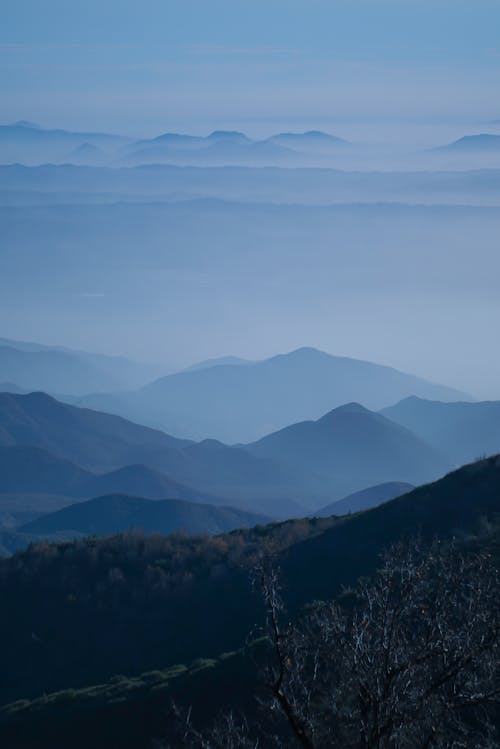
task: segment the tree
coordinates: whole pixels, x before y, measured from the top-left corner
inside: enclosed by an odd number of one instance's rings
[[[246,748],[295,745],[307,749],[491,749],[498,746],[500,683],[500,587],[498,573],[487,553],[461,553],[455,545],[443,546],[437,542],[427,549],[416,543],[395,546],[384,556],[381,567],[372,579],[360,581],[356,588],[345,592],[338,602],[316,602],[298,624],[288,622],[280,594],[278,574],[269,563],[262,563],[256,573],[266,604],[269,659],[265,672],[267,714],[278,720],[239,721],[228,715],[206,735],[192,733],[189,719],[184,726],[184,746]]]

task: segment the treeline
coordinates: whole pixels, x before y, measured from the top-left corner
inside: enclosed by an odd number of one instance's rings
[[[291,520],[213,537],[166,536],[129,533],[102,539],[91,538],[59,544],[35,543],[25,552],[0,561],[0,593],[4,610],[10,614],[0,620],[1,658],[9,678],[0,687],[0,704],[19,698],[31,697],[68,686],[76,687],[104,680],[116,673],[136,674],[148,669],[180,662],[188,663],[198,656],[216,656],[221,652],[240,647],[254,618],[258,602],[251,590],[249,571],[260,555],[282,551],[302,539],[311,537],[332,526],[335,519]]]

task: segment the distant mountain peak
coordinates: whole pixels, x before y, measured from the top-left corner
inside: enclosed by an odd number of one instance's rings
[[[369,414],[374,413],[356,401],[345,404],[338,407],[329,413],[364,413]]]
[[[364,415],[373,417],[376,414],[357,402],[349,402],[333,409],[327,413],[318,420],[318,423],[327,423],[334,420],[339,416],[347,414],[352,415]]]
[[[102,153],[102,150],[98,147],[92,144],[87,141],[78,146],[73,152],[73,154],[98,153]]]
[[[248,141],[250,140],[247,135],[239,131],[234,131],[216,130],[209,134],[206,138],[216,140],[222,139],[241,140]]]

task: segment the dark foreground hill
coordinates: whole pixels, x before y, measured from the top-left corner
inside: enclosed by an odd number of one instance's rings
[[[112,494],[81,502],[43,516],[20,528],[21,533],[43,535],[56,533],[62,531],[76,531],[78,535],[105,536],[139,528],[146,533],[155,533],[167,535],[179,531],[191,534],[216,534],[242,527],[250,527],[270,520],[265,517],[228,507],[221,507],[169,499],[157,501],[124,495]]]
[[[343,515],[350,514],[370,509],[404,494],[415,488],[413,485],[403,482],[389,482],[370,487],[350,495],[330,504],[316,512],[316,515],[320,517],[327,517],[331,515]]]
[[[372,510],[345,518],[293,521],[206,538],[124,535],[103,539],[86,539],[60,545],[39,544],[0,563],[0,596],[7,615],[0,619],[0,658],[9,677],[0,687],[1,703],[70,687],[75,688],[106,681],[116,674],[137,675],[141,672],[203,657],[211,657],[240,647],[262,615],[260,598],[250,585],[249,571],[261,553],[271,549],[277,556],[291,613],[312,600],[333,598],[341,588],[375,569],[381,550],[393,541],[418,534],[424,539],[481,536],[494,528],[500,509],[500,457],[464,467],[431,485],[424,486]]]
[[[414,397],[410,397],[382,411],[385,416],[409,429],[423,440],[444,452],[457,465],[500,452],[500,401],[470,402],[453,402],[447,403]]]
[[[307,482],[325,495],[340,499],[348,494],[382,482],[397,481],[418,484],[437,478],[451,468],[451,464],[435,449],[430,447],[405,428],[355,403],[351,403],[337,408],[316,421],[301,422],[269,435],[245,448],[258,457],[264,457],[280,463],[303,483]]]

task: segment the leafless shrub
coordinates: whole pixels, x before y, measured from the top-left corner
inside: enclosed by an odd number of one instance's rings
[[[417,544],[394,546],[384,557],[381,568],[371,580],[362,580],[355,589],[346,592],[338,602],[322,602],[312,605],[304,618],[295,626],[288,622],[280,594],[278,574],[267,561],[260,564],[256,573],[266,605],[270,654],[265,673],[268,715],[281,717],[282,725],[276,731],[255,720],[251,726],[228,715],[207,735],[193,733],[186,746],[197,746],[209,749],[301,746],[310,749],[492,749],[499,746],[497,731],[500,699],[500,586],[498,574],[487,554],[462,554],[457,548],[436,543],[426,549]],[[185,739],[193,729],[188,719]]]

